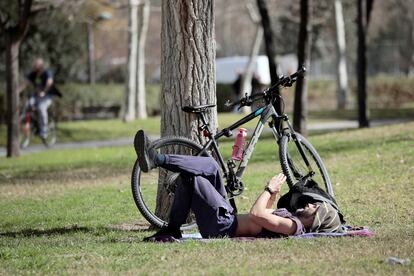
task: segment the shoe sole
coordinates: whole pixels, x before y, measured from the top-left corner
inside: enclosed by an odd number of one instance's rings
[[[148,157],[145,151],[146,140],[144,132],[145,131],[139,130],[135,136],[134,141],[134,146],[136,153],[138,157],[138,162],[140,167],[142,171],[147,172],[149,171],[149,162]]]

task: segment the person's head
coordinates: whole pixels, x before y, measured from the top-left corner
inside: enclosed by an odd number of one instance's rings
[[[34,60],[32,64],[32,67],[33,71],[40,72],[42,72],[44,69],[44,60],[41,58],[39,57],[35,59]]]
[[[341,221],[339,217],[338,212],[329,204],[325,202],[318,202],[316,203],[308,203],[304,208],[296,210],[295,214],[301,221],[306,229],[307,229],[311,232],[341,232]]]

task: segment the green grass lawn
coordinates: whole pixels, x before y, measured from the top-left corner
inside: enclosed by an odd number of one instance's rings
[[[329,170],[337,198],[350,225],[369,226],[376,234],[374,238],[322,238],[306,240],[285,239],[248,242],[225,240],[208,242],[190,241],[178,244],[150,244],[141,242],[142,238],[151,234],[147,224],[134,205],[130,189],[130,173],[135,157],[131,147],[69,150],[53,150],[25,155],[16,159],[0,158],[0,274],[173,274],[295,274],[339,274],[412,275],[414,271],[414,184],[414,122],[391,126],[310,136],[311,140],[324,160]],[[263,139],[257,146],[245,175],[246,192],[236,200],[242,212],[247,211],[264,186],[265,181],[281,169],[277,157],[277,149],[272,139]],[[383,262],[390,256],[412,259],[410,265],[390,265]],[[228,155],[231,149],[231,142],[225,142],[220,145]]]

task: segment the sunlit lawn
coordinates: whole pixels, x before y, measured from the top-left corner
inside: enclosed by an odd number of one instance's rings
[[[336,195],[349,224],[369,226],[377,235],[372,238],[322,238],[307,240],[286,239],[245,242],[228,240],[208,242],[191,241],[178,244],[149,244],[141,242],[142,238],[152,233],[145,230],[148,226],[135,207],[130,190],[130,172],[135,159],[132,147],[68,150],[53,150],[25,155],[17,159],[0,158],[0,274],[205,274],[349,274],[391,274],[412,275],[414,271],[414,204],[412,200],[414,192],[414,123],[321,135],[309,137],[324,159],[332,178]],[[281,169],[277,161],[277,149],[272,139],[263,139],[259,144],[251,160],[244,179],[247,189],[237,202],[242,212],[247,210],[261,190],[266,180]],[[390,265],[383,262],[389,256],[412,259],[411,265]],[[229,155],[231,143],[222,143],[222,149]]]

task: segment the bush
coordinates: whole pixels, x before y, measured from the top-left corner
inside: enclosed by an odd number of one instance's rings
[[[370,78],[368,81],[368,92],[369,108],[398,108],[403,107],[407,104],[414,102],[414,78],[402,77],[379,76],[374,78]]]

